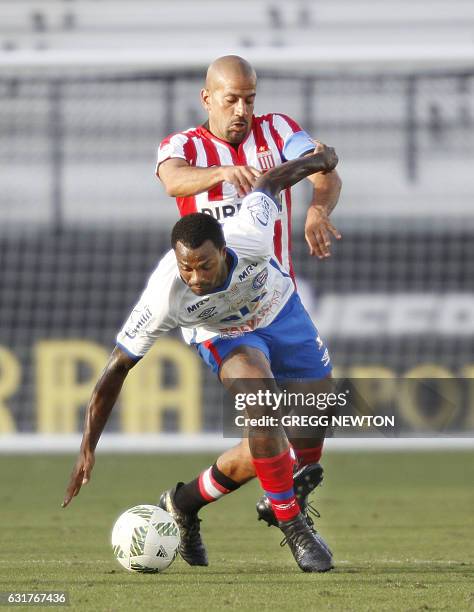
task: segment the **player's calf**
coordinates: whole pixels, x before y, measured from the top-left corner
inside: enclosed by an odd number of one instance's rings
[[[307,515],[308,511],[308,495],[323,481],[323,467],[318,463],[310,465],[304,466],[295,473],[293,479],[293,486],[295,493],[296,500],[303,515]],[[278,521],[276,517],[270,500],[267,495],[263,495],[257,503],[256,508],[257,508],[258,520],[262,520],[266,522],[268,526],[278,526]],[[313,520],[309,517],[311,522]]]

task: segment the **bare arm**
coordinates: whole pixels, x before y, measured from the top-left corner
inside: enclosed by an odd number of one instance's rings
[[[172,158],[160,163],[156,175],[162,182],[168,195],[175,197],[183,197],[192,196],[204,192],[225,181],[233,184],[237,190],[239,197],[243,197],[252,190],[256,179],[260,176],[260,171],[250,166],[215,166],[207,168],[190,166],[183,158]]]
[[[336,170],[334,170],[325,174],[321,173],[317,173],[309,176],[308,179],[313,185],[313,194],[311,206],[324,208],[328,215],[333,211],[337,204],[342,186],[342,182]]]
[[[324,172],[331,172],[338,163],[338,159],[334,149],[318,143],[318,147],[313,154],[287,162],[270,170],[256,181],[255,189],[260,190],[274,197],[278,196],[281,190],[285,188],[290,187],[303,179],[315,173]]]
[[[341,235],[329,220],[329,216],[337,204],[341,190],[342,182],[337,172],[334,169],[332,172],[325,174],[320,173],[309,176],[308,179],[313,185],[313,194],[311,203],[307,213],[305,225],[305,238],[309,248],[310,254],[316,256],[320,259],[330,257],[331,235],[340,240]]]
[[[103,372],[95,387],[87,408],[82,441],[78,458],[71,474],[70,480],[62,506],[66,507],[74,496],[78,495],[82,485],[88,483],[95,461],[94,452],[101,435],[127,375],[136,362],[127,356],[120,348],[115,347]]]

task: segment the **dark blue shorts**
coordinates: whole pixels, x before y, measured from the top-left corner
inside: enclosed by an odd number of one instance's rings
[[[218,373],[220,365],[233,350],[240,346],[249,346],[260,350],[268,360],[275,379],[279,380],[302,379],[321,379],[326,377],[330,374],[332,367],[328,350],[324,343],[320,338],[317,330],[301,302],[298,294],[294,293],[283,309],[270,325],[234,338],[215,338],[195,345],[201,357],[214,373]]]

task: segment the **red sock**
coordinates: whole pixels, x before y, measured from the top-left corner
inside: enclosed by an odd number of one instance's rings
[[[322,445],[311,448],[307,448],[301,449],[293,448],[295,454],[298,462],[298,467],[302,467],[309,464],[318,463],[321,457],[323,445]]]
[[[262,487],[270,500],[276,517],[280,521],[285,521],[294,518],[300,511],[298,504],[295,498],[293,486],[293,471],[294,461],[288,448],[277,456],[265,458],[253,458],[253,463]]]

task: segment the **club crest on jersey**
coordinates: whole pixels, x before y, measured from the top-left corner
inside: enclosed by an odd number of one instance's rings
[[[252,283],[252,288],[255,289],[259,289],[264,286],[268,277],[268,269],[266,266],[266,268],[257,274]]]
[[[257,157],[261,170],[265,171],[275,167],[275,161],[272,152],[264,147],[265,146],[260,146],[257,152]]]

